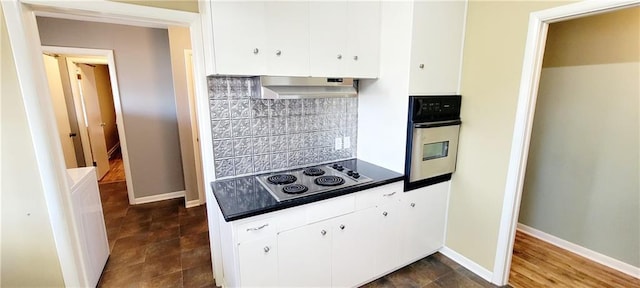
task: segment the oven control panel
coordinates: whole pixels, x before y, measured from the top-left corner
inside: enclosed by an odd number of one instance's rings
[[[460,113],[461,95],[452,95],[450,96],[410,96],[410,107],[412,110],[411,119],[413,123],[429,122],[433,122],[459,119]]]

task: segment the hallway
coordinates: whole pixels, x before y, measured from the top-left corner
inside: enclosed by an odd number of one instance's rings
[[[205,205],[188,209],[184,208],[184,199],[176,199],[133,206],[129,205],[125,181],[100,184],[100,191],[111,254],[97,287],[215,287],[212,273]]]

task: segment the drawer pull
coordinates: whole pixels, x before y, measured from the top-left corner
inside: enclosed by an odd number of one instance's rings
[[[383,197],[388,197],[392,196],[396,194],[396,192],[392,192],[394,193],[384,194],[383,193]]]
[[[320,235],[324,235],[323,236],[327,234],[328,233],[324,230],[323,229],[320,233],[322,234]]]
[[[415,207],[416,204],[415,203],[411,203],[410,205],[411,207]]]
[[[258,227],[248,228],[246,230],[247,232],[252,231],[257,231],[262,229],[268,226],[270,224],[265,224],[263,225]]]
[[[267,253],[270,251],[270,247],[269,246],[265,246],[264,248],[264,252]]]
[[[386,211],[382,213],[384,217],[385,215],[385,218],[388,214]]]
[[[342,230],[344,230],[345,229],[345,225],[341,225],[338,227]]]

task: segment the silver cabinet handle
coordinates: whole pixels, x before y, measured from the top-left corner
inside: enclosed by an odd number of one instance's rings
[[[270,251],[270,247],[269,246],[265,246],[263,250],[264,250],[265,253],[268,253]]]
[[[424,64],[420,64],[419,67],[420,69],[424,69],[425,65]]]
[[[344,230],[345,229],[345,225],[341,225],[338,227],[342,230]]]
[[[353,56],[353,60],[356,61],[358,60],[358,56],[356,55],[357,56]]]
[[[340,54],[338,54],[337,57],[338,60],[342,59],[342,55]]]
[[[281,50],[277,50],[276,53],[277,56],[280,56],[282,54]]]
[[[320,234],[321,232],[321,235],[325,236],[323,235],[326,235],[327,232],[325,230],[321,230]]]
[[[411,203],[410,205],[411,207],[415,207],[416,204],[415,203]]]
[[[388,214],[386,211],[382,213],[384,217],[385,215],[385,218]]]
[[[253,53],[254,54],[258,54],[259,53],[259,49],[258,48],[254,48]]]
[[[388,197],[392,196],[396,194],[396,192],[392,192],[394,193],[384,194],[383,193],[383,197]]]
[[[265,224],[263,225],[258,227],[248,228],[247,227],[246,231],[256,231],[264,228],[268,226],[270,224]]]

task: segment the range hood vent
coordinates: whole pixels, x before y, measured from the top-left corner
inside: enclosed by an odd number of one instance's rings
[[[259,78],[258,90],[251,94],[256,98],[267,99],[293,99],[316,98],[353,97],[357,97],[357,81],[351,78],[334,78],[312,77],[287,77],[261,76]]]

